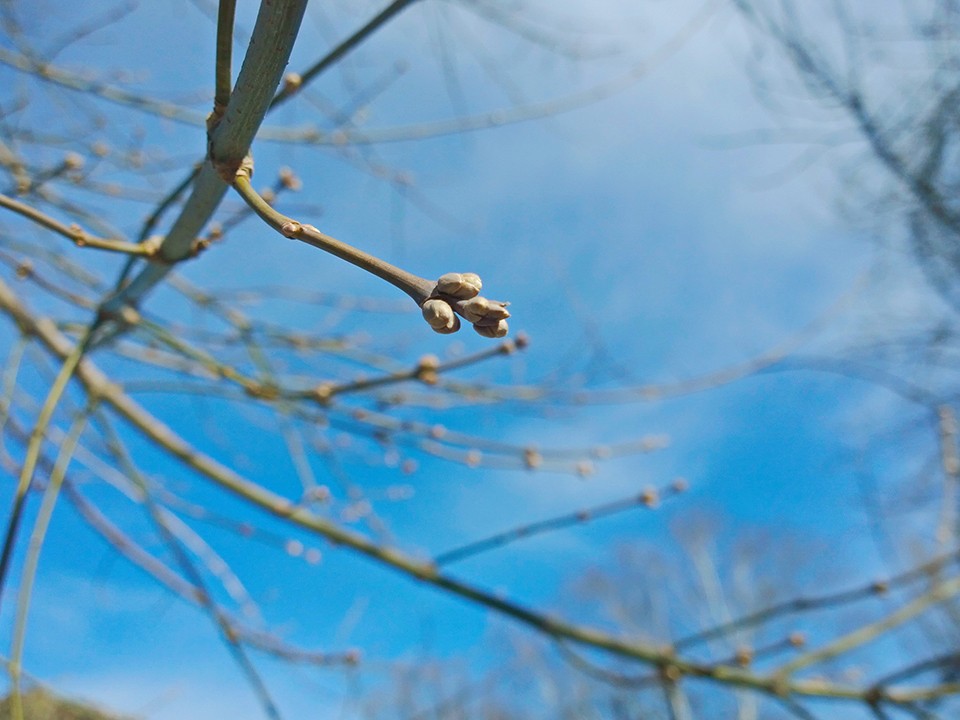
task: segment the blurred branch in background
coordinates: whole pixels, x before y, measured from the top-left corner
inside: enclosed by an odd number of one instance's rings
[[[35,675],[54,675],[54,639],[28,620],[56,599],[71,547],[96,542],[190,608],[213,629],[265,717],[283,718],[294,665],[340,685],[338,709],[308,707],[330,718],[820,717],[821,707],[860,717],[952,717],[960,694],[956,402],[960,109],[959,10],[951,0],[866,2],[698,2],[657,15],[656,4],[567,4],[442,0],[347,3],[263,2],[255,18],[245,3],[196,1],[153,7],[130,2],[66,13],[57,3],[0,3],[0,341],[0,465],[10,504],[0,575],[19,595],[0,636],[9,643],[10,717],[33,717]],[[577,198],[558,200],[556,226],[524,225],[541,178],[515,160],[526,153],[555,157],[569,129],[553,119],[604,101],[612,114],[626,92],[717,31],[734,26],[749,38],[755,92],[779,120],[781,137],[815,139],[793,167],[805,167],[834,147],[848,213],[879,247],[876,260],[812,321],[792,315],[793,334],[753,355],[731,338],[739,359],[703,372],[642,364],[668,344],[664,331],[646,323],[662,309],[640,306],[644,280],[624,242],[601,233],[602,196],[586,239],[573,226]],[[779,379],[806,393],[810,376],[847,379],[901,400],[894,413],[872,411],[866,475],[883,475],[848,514],[863,514],[885,571],[856,557],[865,538],[818,549],[811,529],[791,548],[792,519],[771,506],[768,536],[752,543],[747,524],[727,536],[695,514],[734,479],[710,461],[711,436],[743,432],[721,411],[718,429],[692,401]],[[916,267],[939,298],[935,311],[902,319],[886,306],[890,248],[897,268]],[[735,513],[767,503],[791,459],[754,446],[736,472],[762,475]],[[477,609],[528,631],[507,635],[473,667],[456,667]],[[461,624],[431,657],[411,657],[409,633],[429,608],[440,635]],[[565,252],[590,297],[582,323],[551,267]],[[693,428],[681,447],[655,428],[671,407]],[[502,132],[502,156],[468,152],[471,130]],[[822,416],[813,411],[788,429],[798,446],[813,442]],[[503,206],[504,218],[475,226],[459,216],[465,207]],[[495,178],[488,198],[448,185],[483,172]],[[509,315],[555,342],[541,351],[522,331],[504,339]],[[419,212],[414,249],[383,240],[402,236],[406,208]],[[605,173],[619,186],[631,183],[625,145]],[[542,121],[544,148],[527,147],[515,124]],[[810,463],[810,482],[838,485],[849,475]],[[631,141],[644,123],[668,131],[652,107],[646,118],[627,118]],[[927,485],[903,474],[884,452],[914,461]],[[481,297],[480,272],[514,306]],[[264,188],[255,185],[253,156],[259,167],[281,168]],[[463,317],[484,339],[443,338],[460,327]],[[612,257],[607,277],[589,277],[593,257]],[[401,303],[366,274],[388,281],[417,304]],[[690,368],[710,367],[715,355],[705,341]],[[223,716],[232,692],[212,692],[206,699]],[[560,369],[560,340],[569,341],[572,370]],[[680,171],[652,164],[658,187]],[[692,189],[680,205],[693,215],[702,201]],[[699,259],[682,252],[670,265],[690,267]],[[647,34],[646,12],[668,26]],[[412,165],[434,172],[432,183],[419,182]],[[161,614],[140,608],[150,625],[164,626]],[[613,383],[606,374],[615,363],[628,369]],[[346,640],[361,625],[370,643]],[[95,587],[111,583],[84,565]],[[594,569],[573,562],[585,552]]]

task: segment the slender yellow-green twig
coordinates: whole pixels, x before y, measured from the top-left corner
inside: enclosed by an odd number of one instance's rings
[[[21,337],[11,349],[2,376],[2,391],[0,391],[0,450],[3,446],[3,431],[13,404],[13,398],[21,362],[29,340],[25,337]]]
[[[238,632],[230,619],[213,598],[201,573],[188,555],[169,523],[167,513],[155,500],[149,486],[120,437],[104,414],[100,413],[97,421],[105,433],[108,444],[126,475],[140,494],[147,513],[164,542],[170,550],[185,576],[196,590],[197,603],[206,611],[220,632],[225,644],[246,677],[266,714],[272,720],[280,720],[280,714],[265,683],[243,647]]]
[[[62,366],[41,408],[40,413],[29,438],[27,449],[15,493],[0,559],[0,599],[1,599],[27,494],[34,475],[42,444],[47,428],[72,376],[80,363],[92,333],[89,330],[64,358]]]
[[[50,477],[30,539],[19,589],[10,659],[8,667],[12,685],[12,720],[23,720],[21,684],[22,662],[29,608],[39,560],[47,530],[68,468],[89,416],[89,409],[80,414],[75,420],[61,446]]]
[[[804,654],[778,668],[777,675],[787,677],[801,669],[833,658],[879,637],[889,630],[902,624],[915,617],[933,605],[941,603],[960,592],[960,577],[955,577],[947,581],[937,583],[929,590],[895,611],[875,622],[859,628],[816,650]]]
[[[140,244],[121,240],[100,238],[89,234],[77,225],[67,225],[26,204],[4,195],[0,194],[0,206],[21,215],[36,223],[65,237],[73,242],[77,247],[88,247],[131,255],[150,256],[154,254],[157,249],[156,245],[149,243]]]

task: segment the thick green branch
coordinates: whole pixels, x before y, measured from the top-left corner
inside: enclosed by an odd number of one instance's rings
[[[225,195],[229,184],[222,178],[231,178],[247,154],[281,79],[299,30],[307,0],[264,0],[235,86],[223,115],[208,131],[208,158],[203,164],[193,184],[192,192],[180,214],[161,244],[158,255],[165,262],[150,264],[104,305],[104,315],[118,316],[124,306],[135,306],[158,283],[168,274],[171,265],[192,256],[196,240]]]

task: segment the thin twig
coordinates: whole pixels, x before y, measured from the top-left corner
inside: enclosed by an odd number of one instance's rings
[[[78,368],[86,350],[91,334],[87,333],[64,357],[62,366],[41,408],[38,418],[30,435],[27,450],[15,492],[11,511],[6,530],[0,563],[0,599],[1,599],[14,548],[27,494],[33,478],[43,439],[49,425],[70,380]]]
[[[233,31],[236,0],[220,0],[218,14],[216,42],[215,87],[213,118],[219,121],[229,102],[232,85],[232,59]]]
[[[253,187],[250,181],[249,172],[238,172],[233,183],[234,187],[246,203],[272,228],[286,237],[300,240],[331,254],[385,280],[410,296],[419,306],[433,293],[436,283],[415,275],[321,232],[311,225],[301,223],[277,211],[265,201]]]
[[[23,713],[21,689],[21,673],[28,614],[39,560],[47,530],[65,477],[81,435],[86,426],[91,408],[87,408],[75,419],[65,439],[62,443],[43,497],[40,510],[34,522],[20,584],[14,625],[10,659],[8,666],[12,684],[12,715],[15,720],[23,720]]]
[[[26,204],[4,195],[0,194],[0,206],[17,213],[37,224],[55,232],[70,240],[78,247],[88,247],[137,256],[151,257],[158,249],[153,245],[148,243],[142,244],[113,239],[100,238],[89,234],[78,225],[66,225],[44,213]]]
[[[434,561],[440,567],[510,544],[515,541],[554,531],[643,507],[650,508],[656,507],[661,499],[666,499],[679,494],[686,490],[686,483],[682,481],[676,481],[657,490],[651,488],[625,498],[537,522],[526,524],[482,539],[436,555]]]

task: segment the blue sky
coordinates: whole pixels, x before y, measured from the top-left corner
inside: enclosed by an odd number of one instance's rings
[[[511,301],[511,327],[533,338],[529,351],[464,372],[462,376],[505,384],[546,382],[561,372],[563,390],[584,382],[605,388],[682,380],[747,360],[792,337],[833,305],[875,261],[875,247],[862,229],[838,219],[840,151],[795,171],[806,144],[760,141],[754,131],[792,124],[759,104],[745,69],[751,44],[730,8],[696,2],[551,4],[551,13],[590,18],[601,30],[583,37],[618,53],[601,61],[570,63],[488,24],[453,3],[425,1],[411,9],[315,89],[340,107],[400,61],[404,70],[366,109],[360,129],[408,125],[509,106],[510,96],[482,69],[474,45],[509,79],[513,95],[536,101],[567,95],[627,73],[663,46],[699,12],[710,16],[677,50],[629,87],[603,100],[552,117],[464,134],[372,146],[384,163],[411,173],[418,194],[440,213],[427,213],[380,180],[353,168],[329,150],[257,142],[257,181],[268,184],[282,165],[294,166],[305,187],[291,202],[323,210],[304,221],[428,278],[452,270],[479,272],[489,296]],[[413,476],[348,455],[343,468],[372,494],[395,483],[413,488],[410,500],[376,505],[402,546],[431,554],[502,529],[614,499],[683,475],[692,491],[655,512],[639,512],[517,544],[455,567],[462,576],[531,605],[591,616],[590,609],[572,607],[566,587],[591,567],[611,567],[617,546],[650,544],[677,553],[677,527],[715,515],[721,546],[748,532],[770,531],[784,544],[840,548],[819,567],[841,587],[879,565],[866,536],[856,472],[860,451],[883,418],[913,419],[913,411],[881,391],[827,374],[763,373],[711,391],[655,402],[462,409],[402,408],[400,414],[524,445],[585,447],[663,434],[671,439],[664,451],[603,462],[588,480],[561,474],[475,469],[422,456]],[[147,718],[261,717],[238,672],[202,614],[171,598],[102,545],[64,505],[48,537],[28,639],[26,667],[53,686]],[[479,667],[496,664],[499,620],[317,541],[293,535],[324,553],[317,567],[210,527],[202,530],[260,603],[267,622],[308,647],[362,648],[375,676],[392,662],[429,655],[464,658]],[[137,78],[139,90],[206,110],[212,75],[213,24],[191,3],[153,3],[60,55],[62,67],[122,68]],[[249,221],[183,273],[210,290],[276,284],[394,300],[397,291],[312,248],[290,243]],[[140,398],[154,413],[277,490],[296,494],[292,467],[278,434],[256,426],[267,416],[208,399],[144,394]],[[407,365],[427,351],[445,357],[482,348],[486,342],[467,330],[452,338],[433,336],[414,312],[341,319],[308,304],[283,304],[250,311],[295,327],[362,331],[367,347],[386,349]],[[262,661],[264,675],[289,717],[352,718],[345,678]],[[201,130],[102,105],[114,143],[126,139],[188,161],[204,150]],[[914,276],[903,273],[859,293],[804,350],[821,353],[860,329],[876,299],[897,289],[899,308],[928,303]],[[291,68],[304,67],[327,45],[370,15],[374,3],[339,3],[325,9],[312,5]],[[38,95],[21,122],[46,122],[49,131],[69,128],[71,102],[2,67],[0,83]],[[270,127],[304,127],[318,116],[308,103],[293,103],[269,118]],[[150,471],[183,488],[189,477],[130,437]],[[57,2],[38,3],[31,37],[70,22]],[[134,232],[145,207],[99,201],[121,229]],[[144,527],[135,507],[107,491],[90,492],[132,527]],[[227,512],[244,513],[236,502],[193,482],[190,495]],[[170,319],[184,304],[162,290],[144,308]],[[239,23],[251,28],[254,3],[240,3]],[[330,467],[317,459],[315,469],[322,482]]]

